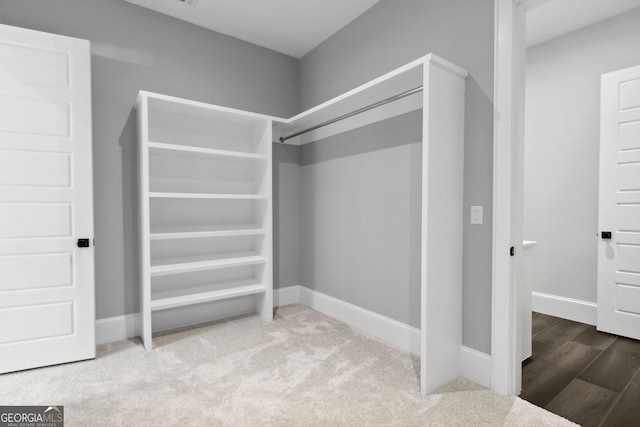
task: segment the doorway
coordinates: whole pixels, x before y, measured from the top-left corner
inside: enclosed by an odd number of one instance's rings
[[[524,22],[526,14],[546,5],[557,5],[570,0],[526,0],[522,1],[496,0],[496,73],[495,100],[498,113],[494,135],[494,235],[494,264],[492,330],[493,387],[496,391],[507,394],[518,394],[520,389],[518,335],[517,320],[518,312],[517,293],[519,286],[520,259],[505,257],[509,246],[513,245],[516,254],[522,254],[522,237],[540,239],[533,236],[523,236],[524,202],[521,197],[524,186],[524,67],[525,59]],[[595,324],[595,287],[578,289],[585,293],[580,299],[567,297],[568,293],[553,295],[550,290],[546,292],[538,291],[537,297],[551,296],[556,298],[534,298],[534,306],[541,300],[563,307],[573,307],[575,318]],[[615,70],[629,65],[621,64],[626,60],[640,62],[626,57],[614,64],[610,57],[622,49],[603,46],[597,54],[590,56],[591,63],[601,67],[606,62]],[[566,195],[556,198],[556,203],[546,208],[557,221],[558,215],[554,216],[569,200]],[[590,251],[595,251],[597,223],[583,237],[587,243],[581,244],[580,249],[590,246],[588,240],[593,240]],[[556,150],[541,156],[546,165],[558,159]],[[573,241],[567,248],[570,260],[580,263],[575,257],[576,247]],[[597,178],[592,181],[596,196],[596,205],[592,203],[593,211],[597,211]],[[573,152],[570,163],[582,158],[582,152]],[[577,226],[570,217],[564,222],[566,227]],[[579,213],[588,208],[584,204],[575,206]],[[569,95],[556,94],[558,99],[572,99]],[[585,54],[584,43],[575,51]],[[599,120],[595,119],[596,131],[591,133],[597,136]],[[558,51],[566,54],[569,50],[566,46]],[[551,242],[541,240],[540,247]],[[567,117],[566,112],[555,115]],[[580,100],[580,96],[573,96],[573,100]],[[599,81],[595,86],[598,96]],[[570,191],[577,192],[575,185]],[[592,283],[596,283],[594,272]],[[601,70],[598,75],[607,70]]]

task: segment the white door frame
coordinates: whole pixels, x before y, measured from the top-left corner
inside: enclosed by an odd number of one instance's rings
[[[518,395],[521,389],[521,371],[517,318],[519,308],[517,300],[519,257],[522,253],[524,169],[524,89],[525,67],[525,12],[552,0],[494,0],[495,25],[494,56],[494,133],[493,156],[493,214],[492,281],[491,352],[492,368],[492,388],[495,392],[506,395]],[[509,255],[512,247],[515,251],[515,256]]]

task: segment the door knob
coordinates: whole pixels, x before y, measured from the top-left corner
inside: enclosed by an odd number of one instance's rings
[[[77,243],[77,247],[82,248],[88,248],[90,245],[89,240],[88,238],[84,238],[82,239],[78,239]]]
[[[612,237],[612,232],[608,231],[602,231],[601,234],[601,238],[604,239],[611,239]]]

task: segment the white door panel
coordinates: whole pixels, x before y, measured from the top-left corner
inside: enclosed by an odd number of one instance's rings
[[[20,328],[2,328],[0,331],[0,344],[12,344],[50,338],[56,338],[64,336],[70,336],[74,334],[74,301],[64,301],[55,303],[32,305],[25,305],[18,307],[0,308],[0,323],[5,324],[20,324]],[[44,318],[49,319],[45,322],[41,321]]]
[[[26,41],[24,45],[20,45],[20,42],[9,44],[0,44],[0,57],[4,58],[2,70],[0,68],[0,80],[5,80],[11,82],[15,82],[15,76],[20,76],[20,82],[33,85],[38,85],[58,87],[69,87],[69,55],[65,52],[36,47],[39,41],[33,40],[32,42]],[[40,67],[32,67],[31,65],[37,63]]]
[[[602,75],[601,122],[599,226],[601,231],[611,231],[612,239],[600,239],[598,251],[598,329],[640,340],[640,66]]]
[[[640,107],[640,78],[632,75],[628,75],[628,80],[619,82],[619,107],[620,111],[638,108]]]
[[[625,123],[621,124],[619,128],[619,147],[621,151],[630,150],[635,150],[640,149],[640,121],[632,121]]]
[[[640,230],[640,205],[618,205],[618,220],[619,228],[621,232],[633,232],[633,230]]]
[[[77,240],[82,237],[93,241],[93,216],[91,134],[90,61],[89,45],[87,41],[0,25],[0,127],[0,373],[96,357],[95,355],[94,248],[78,248]]]
[[[640,246],[623,244],[618,244],[618,252],[617,271],[620,272],[640,273]]]
[[[640,307],[640,287],[618,284],[617,287],[617,292],[618,310],[629,313],[636,314],[638,313],[638,307]]]
[[[45,203],[37,202],[35,203],[4,203],[0,204],[0,238],[34,238],[57,237],[72,237],[72,203]]]
[[[71,153],[47,152],[32,152],[28,151],[0,149],[0,186],[28,186],[71,188]]]
[[[65,253],[57,252],[59,253],[10,256],[0,256],[0,277],[12,277],[13,280],[0,282],[0,291],[12,291],[62,287],[67,286],[73,286],[73,255],[71,252]]]

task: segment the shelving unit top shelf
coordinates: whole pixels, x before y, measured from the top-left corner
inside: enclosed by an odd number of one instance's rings
[[[154,111],[164,113],[219,120],[228,123],[235,123],[244,125],[261,124],[266,121],[281,122],[287,121],[286,119],[230,108],[182,98],[145,91],[140,91],[138,95],[138,106],[145,97],[149,103],[149,110],[152,114]]]

